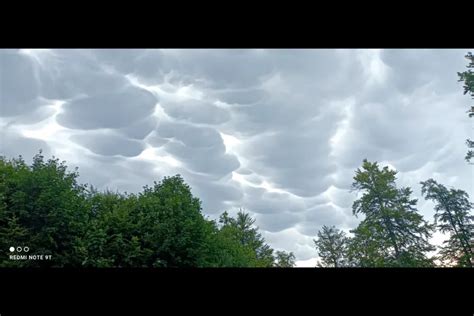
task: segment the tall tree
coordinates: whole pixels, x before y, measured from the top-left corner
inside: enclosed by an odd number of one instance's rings
[[[469,53],[465,56],[467,60],[468,58],[469,63],[467,66],[468,70],[462,72],[458,72],[459,81],[464,83],[464,94],[469,94],[474,100],[474,72],[471,70],[474,69],[474,56],[471,52],[467,52]],[[467,154],[465,158],[468,162],[471,162],[471,159],[474,158],[474,151],[471,149],[474,148],[474,141],[467,139],[467,145],[470,149]],[[474,117],[474,106],[471,106],[468,112],[469,117]]]
[[[257,267],[269,267],[273,266],[274,259],[273,254],[273,249],[267,244],[262,236],[258,231],[258,227],[255,226],[255,219],[251,217],[249,213],[246,213],[240,210],[235,218],[230,217],[227,212],[223,213],[220,219],[221,224],[223,225],[221,229],[222,231],[231,233],[240,243],[243,246],[254,252]]]
[[[314,240],[315,246],[318,251],[318,254],[321,259],[321,263],[319,265],[323,267],[342,267],[347,265],[347,257],[348,243],[349,239],[343,231],[339,230],[334,227],[323,226],[321,230],[317,232],[318,239]]]
[[[411,188],[397,188],[395,182],[397,172],[386,167],[380,169],[376,162],[372,163],[364,159],[362,169],[357,169],[352,188],[363,193],[361,197],[353,203],[353,215],[363,214],[365,218],[354,232],[357,239],[366,236],[370,236],[370,242],[376,254],[382,257],[385,266],[426,266],[431,264],[431,260],[427,257],[427,253],[435,248],[428,243],[428,239],[431,235],[433,227],[425,221],[417,211],[416,206],[417,200],[410,197],[412,193]],[[374,258],[375,261],[380,261],[380,258]],[[365,233],[360,236],[360,232]]]
[[[473,205],[469,200],[468,194],[464,191],[451,188],[451,190],[431,179],[422,182],[422,193],[427,200],[431,200],[435,202],[435,223],[441,232],[450,234],[449,239],[445,241],[443,246],[440,251],[442,261],[452,263],[461,267],[473,267],[472,263],[473,255],[470,242],[473,237],[474,227],[471,212]]]
[[[276,251],[275,262],[275,267],[283,268],[287,268],[294,267],[295,265],[295,256],[292,252],[280,251]]]

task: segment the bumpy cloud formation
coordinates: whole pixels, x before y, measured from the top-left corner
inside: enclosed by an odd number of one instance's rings
[[[420,195],[418,182],[430,177],[465,190],[473,196],[473,170],[463,160],[465,150],[464,141],[472,131],[465,113],[468,97],[464,96],[455,72],[465,69],[464,50],[129,50],[0,50],[0,155],[30,157],[40,149],[68,161],[70,166],[79,166],[82,180],[104,188],[134,192],[166,175],[181,174],[202,200],[204,213],[213,218],[225,210],[236,212],[240,207],[253,213],[266,239],[276,248],[293,251],[301,262],[310,262],[316,255],[312,241],[321,225],[335,225],[347,230],[356,226],[358,220],[350,212],[355,193],[350,191],[353,174],[364,158],[388,164],[400,171],[399,185],[413,186],[416,196]],[[420,210],[431,219],[433,206],[420,200]]]

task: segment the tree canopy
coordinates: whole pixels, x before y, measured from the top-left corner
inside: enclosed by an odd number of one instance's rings
[[[474,73],[472,69],[474,69],[474,56],[471,52],[467,52],[466,58],[469,62],[467,66],[468,70],[462,72],[458,72],[459,81],[464,83],[463,87],[464,89],[464,94],[469,94],[473,100],[474,98]],[[468,148],[470,148],[466,155],[465,159],[469,162],[474,158],[474,151],[471,149],[474,148],[474,141],[467,139],[466,141]],[[472,105],[468,111],[469,118],[474,116],[474,105]]]
[[[324,225],[317,235],[318,239],[314,241],[316,247],[318,251],[318,254],[321,260],[318,266],[327,267],[342,267],[348,264],[347,260],[347,256],[348,246],[349,239],[343,231],[338,230],[335,226],[329,227]]]
[[[29,246],[28,255],[52,255],[52,260],[9,260],[8,256],[1,258],[0,266],[24,267],[46,266],[57,267],[251,267],[294,266],[294,255],[279,253],[275,256],[271,247],[267,244],[255,225],[255,219],[241,210],[234,219],[225,211],[218,222],[206,218],[202,213],[201,201],[191,193],[191,189],[180,175],[165,178],[152,186],[146,186],[137,195],[108,191],[100,192],[91,186],[78,184],[78,170],[68,171],[65,163],[55,158],[45,160],[41,152],[34,157],[32,165],[27,165],[21,157],[12,159],[0,158],[0,247],[7,250],[13,245]]]
[[[449,239],[445,240],[440,252],[440,258],[443,262],[452,263],[457,266],[464,267],[472,267],[472,262],[473,256],[470,242],[473,237],[474,225],[470,212],[474,205],[469,200],[469,196],[465,191],[459,190],[453,188],[449,189],[430,178],[429,180],[422,182],[422,194],[424,194],[426,199],[431,200],[435,202],[435,223],[441,232],[449,234]]]
[[[52,260],[10,260],[7,255],[0,260],[1,267],[244,267],[270,267],[287,268],[296,266],[296,254],[282,250],[276,251],[266,242],[250,214],[241,210],[231,217],[225,210],[216,221],[204,216],[200,200],[192,194],[190,187],[180,175],[166,177],[136,194],[96,190],[93,186],[78,183],[78,170],[69,171],[65,163],[54,157],[46,160],[40,151],[29,166],[22,157],[10,159],[0,156],[0,247],[7,250],[12,246],[28,246],[30,255],[52,255]],[[422,182],[422,195],[435,202],[435,223],[430,225],[416,209],[417,200],[412,198],[412,188],[396,187],[396,172],[386,166],[382,168],[377,163],[364,160],[361,168],[357,168],[352,188],[360,193],[359,198],[354,201],[352,209],[355,216],[362,216],[359,225],[347,234],[334,226],[323,225],[314,242],[320,260],[319,267],[433,267],[435,257],[428,255],[436,248],[427,241],[436,229],[449,235],[436,258],[440,259],[443,265],[465,267],[472,267],[472,250],[470,244],[474,227],[471,212],[473,205],[464,191],[446,187],[432,179]]]
[[[361,223],[353,232],[359,244],[352,244],[353,248],[368,243],[370,252],[367,264],[377,266],[380,262],[387,266],[431,266],[431,260],[427,257],[427,253],[435,249],[427,241],[432,236],[433,228],[418,212],[416,208],[417,200],[411,198],[412,190],[408,188],[397,188],[395,182],[397,172],[390,169],[386,166],[381,169],[376,162],[370,162],[364,159],[362,169],[357,169],[353,184],[353,189],[362,192],[362,196],[353,203],[353,215],[361,214],[365,216]],[[369,249],[360,249],[361,252],[365,252]],[[351,250],[357,252],[358,248]]]

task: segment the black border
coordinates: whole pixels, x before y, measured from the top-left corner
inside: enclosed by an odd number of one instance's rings
[[[369,3],[335,1],[323,3],[257,3],[247,4],[243,3],[227,4],[184,3],[110,4],[80,4],[65,8],[57,6],[53,9],[42,4],[20,3],[20,8],[14,8],[14,3],[7,2],[1,21],[2,36],[0,46],[8,48],[293,48],[472,48],[472,23],[468,3],[405,3],[401,2]],[[18,15],[28,9],[32,14],[25,16]]]
[[[442,312],[446,315],[472,315],[473,310],[472,299],[473,269],[453,268],[412,269],[394,268],[377,269],[351,268],[236,269],[232,268],[203,269],[0,269],[1,291],[0,309],[1,316],[31,314],[41,307],[50,314],[56,311],[64,315],[66,311],[80,312],[89,315],[98,308],[125,310],[132,309],[134,315],[142,315],[138,311],[147,308],[156,311],[145,315],[168,313],[181,314],[190,308],[207,314],[220,311],[219,315],[236,314],[240,311],[250,315],[260,309],[268,314],[271,310],[280,314],[284,308],[290,308],[291,315],[302,314],[307,308],[310,313],[329,309],[331,315],[339,311],[355,312],[360,310],[365,315],[373,312],[378,315],[391,314],[396,311],[406,315],[414,311],[423,311],[417,315],[431,315],[435,312]],[[219,308],[222,303],[226,308],[225,312]],[[66,309],[59,308],[63,303]]]

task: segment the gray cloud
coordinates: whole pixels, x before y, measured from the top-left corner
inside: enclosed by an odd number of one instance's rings
[[[25,137],[14,131],[12,131],[7,128],[2,128],[0,136],[0,156],[3,156],[12,158],[12,157],[16,158],[21,155],[26,162],[31,162],[34,155],[35,155],[41,150],[45,156],[51,155],[51,151],[50,147],[45,141],[28,137]]]
[[[447,49],[433,50],[424,49],[399,51],[400,50],[384,50],[381,54],[381,60],[391,69],[388,81],[393,83],[393,87],[402,93],[411,93],[416,89],[426,84],[433,83],[435,92],[442,92],[455,91],[460,88],[457,82],[457,75],[456,71],[463,71],[466,65],[465,61],[462,57],[466,54],[466,50],[451,50]],[[457,70],[453,71],[454,67]]]
[[[134,139],[144,139],[155,129],[157,125],[157,121],[156,117],[149,116],[142,119],[131,123],[127,126],[118,130],[126,136],[130,137]]]
[[[71,136],[71,140],[89,149],[93,152],[99,155],[108,156],[120,155],[128,157],[133,157],[139,155],[144,148],[143,144],[139,141],[128,139],[116,134],[106,134],[98,132],[89,132],[89,133]]]
[[[203,50],[181,50],[172,52],[167,54],[171,65],[176,73],[181,75],[187,80],[203,87],[212,88],[219,88],[223,87],[236,88],[240,88],[253,87],[261,82],[260,81],[273,72],[273,66],[267,52],[250,50],[226,50],[222,49],[214,50]]]
[[[233,155],[226,153],[226,148],[220,135],[215,129],[206,127],[199,127],[181,123],[161,122],[157,129],[158,135],[162,138],[171,138],[173,141],[166,143],[165,147],[166,151],[176,157],[188,167],[192,171],[221,177],[239,168],[240,165],[238,159]]]
[[[57,119],[60,124],[66,127],[77,129],[117,128],[123,128],[153,113],[156,102],[155,98],[152,94],[145,90],[131,86],[126,86],[116,91],[98,94],[67,102],[63,107],[63,112],[59,115]]]
[[[193,123],[214,124],[219,124],[227,121],[231,118],[229,112],[212,104],[198,100],[187,100],[179,102],[164,102],[160,104],[167,114],[176,119],[188,121]]]
[[[29,57],[14,50],[0,50],[0,85],[1,89],[0,98],[0,116],[13,116],[25,113],[34,110],[39,104],[37,98],[39,95],[39,86],[34,61]]]
[[[44,97],[52,99],[68,99],[83,95],[90,96],[107,92],[114,92],[124,87],[128,82],[124,75],[119,73],[115,73],[98,62],[94,51],[88,50],[55,50],[48,53],[37,54],[39,62],[38,75],[40,82],[41,92]]]
[[[179,173],[187,183],[189,183],[192,189],[192,193],[199,197],[201,199],[203,211],[206,214],[211,215],[215,218],[226,210],[232,210],[236,207],[244,207],[241,203],[243,196],[242,188],[240,184],[232,180],[228,177],[224,177],[217,179],[211,175],[189,171],[185,168],[178,170],[177,168],[175,173]]]
[[[69,159],[68,163],[71,167],[78,166],[80,175],[82,181],[89,183],[100,189],[107,189],[115,191],[134,193],[141,191],[144,185],[152,186],[154,181],[158,181],[169,174],[157,169],[155,164],[146,161],[142,161],[121,156],[102,156],[92,155],[85,152],[77,159]],[[122,175],[127,175],[123,177],[112,177],[111,174]]]
[[[262,89],[243,89],[239,90],[233,89],[225,91],[219,91],[215,93],[216,98],[221,101],[230,104],[254,104],[265,99],[266,95],[265,91]]]
[[[272,233],[278,232],[293,226],[298,223],[301,219],[301,215],[299,214],[284,212],[286,213],[270,214],[258,214],[256,218],[259,224],[259,228]]]

